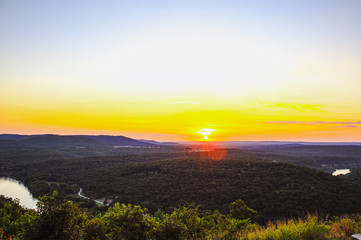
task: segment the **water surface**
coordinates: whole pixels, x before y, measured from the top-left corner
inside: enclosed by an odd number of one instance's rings
[[[13,198],[14,199],[19,199],[20,203],[22,206],[27,208],[34,209],[36,208],[37,199],[35,199],[29,191],[22,183],[10,178],[0,178],[0,195],[4,195],[4,196]]]
[[[338,175],[342,175],[349,174],[350,173],[350,169],[336,169],[332,174],[332,175],[337,176]]]

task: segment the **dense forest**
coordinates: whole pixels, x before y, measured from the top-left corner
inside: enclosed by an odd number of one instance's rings
[[[327,172],[333,172],[335,169],[346,168],[350,169],[356,167],[361,167],[361,146],[343,145],[298,145],[285,146],[281,145],[282,146],[275,146],[272,148],[268,147],[265,149],[258,149],[252,152],[266,160],[278,162],[285,162],[302,166],[313,168]]]
[[[333,165],[351,164],[357,166],[359,147],[351,146],[297,146],[250,150],[216,148],[204,145],[198,146],[154,146],[144,145],[119,148],[113,148],[112,141],[129,141],[129,139],[100,137],[101,143],[96,139],[79,136],[71,136],[64,138],[60,136],[47,135],[33,138],[9,139],[0,140],[0,172],[2,176],[8,176],[21,181],[29,188],[35,197],[51,194],[57,190],[59,199],[70,200],[94,214],[101,214],[117,203],[139,205],[148,209],[149,213],[154,214],[159,210],[169,214],[181,205],[194,204],[201,210],[219,211],[222,215],[228,213],[230,204],[241,199],[251,208],[258,212],[258,223],[263,224],[270,220],[279,220],[306,216],[309,213],[316,213],[319,217],[361,213],[361,188],[357,175],[357,168],[349,176],[335,177],[328,173]],[[100,205],[89,199],[79,198],[77,194],[81,187],[85,196],[103,201],[108,204]],[[323,169],[322,165],[326,165],[326,173],[316,169]]]
[[[111,207],[117,202],[127,204],[141,205],[153,213],[160,209],[168,213],[172,212],[176,207],[192,203],[200,205],[199,209],[217,210],[224,214],[229,211],[229,204],[240,198],[249,206],[259,212],[258,222],[263,223],[272,220],[304,216],[308,213],[316,213],[322,216],[361,212],[361,187],[341,177],[335,177],[317,170],[291,164],[288,156],[294,153],[292,158],[304,163],[316,156],[323,161],[332,155],[337,161],[337,154],[345,155],[345,147],[330,147],[318,146],[283,148],[265,151],[254,151],[234,149],[176,147],[148,148],[131,148],[117,149],[112,154],[106,149],[100,154],[103,143],[97,148],[72,148],[75,140],[72,138],[58,141],[58,137],[48,136],[36,145],[37,141],[31,140],[32,145],[25,144],[23,140],[4,140],[0,145],[1,161],[0,170],[3,176],[9,176],[24,182],[36,197],[57,191],[60,197],[77,202],[80,206],[89,208],[93,212],[104,212],[107,206],[99,206],[93,201],[77,197],[80,186],[85,195],[109,203]],[[93,144],[95,140],[91,139],[83,142]],[[50,139],[56,143],[48,147]],[[83,151],[87,151],[84,157],[79,157]]]

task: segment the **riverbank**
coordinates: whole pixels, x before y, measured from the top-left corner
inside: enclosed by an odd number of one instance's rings
[[[27,187],[21,182],[11,178],[5,177],[1,177],[0,180],[0,194],[13,199],[18,199],[21,206],[31,209],[36,209],[37,207],[36,205],[38,201],[37,199],[33,197],[33,196]]]

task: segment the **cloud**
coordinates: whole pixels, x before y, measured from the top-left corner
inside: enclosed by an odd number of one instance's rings
[[[316,111],[320,110],[321,107],[322,109],[322,105],[316,104],[310,104],[292,103],[273,103],[269,104],[265,104],[265,106],[272,107],[286,108],[296,110],[301,112],[308,111]],[[258,106],[260,105],[257,101],[256,105]]]
[[[200,102],[192,101],[179,101],[181,102],[176,102],[173,104],[190,104],[197,105],[202,104]]]
[[[344,125],[342,126],[336,126],[333,128],[357,128],[361,126],[353,125]]]
[[[348,127],[353,126],[358,127],[357,125],[361,124],[361,121],[270,121],[265,123],[272,124],[289,124],[308,125],[341,125],[348,126]],[[341,127],[343,126],[339,126]]]
[[[216,131],[214,129],[208,128],[204,128],[200,130],[196,133],[200,133],[202,135],[206,136],[210,135],[213,131]]]

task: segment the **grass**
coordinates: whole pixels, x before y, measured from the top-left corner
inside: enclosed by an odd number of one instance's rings
[[[360,225],[354,220],[348,217],[344,217],[330,222],[323,221],[314,216],[308,216],[308,219],[303,219],[283,221],[279,221],[275,223],[269,223],[266,227],[258,226],[252,230],[243,233],[240,238],[246,240],[318,240],[333,239],[342,240],[351,239],[351,235],[360,231]]]

